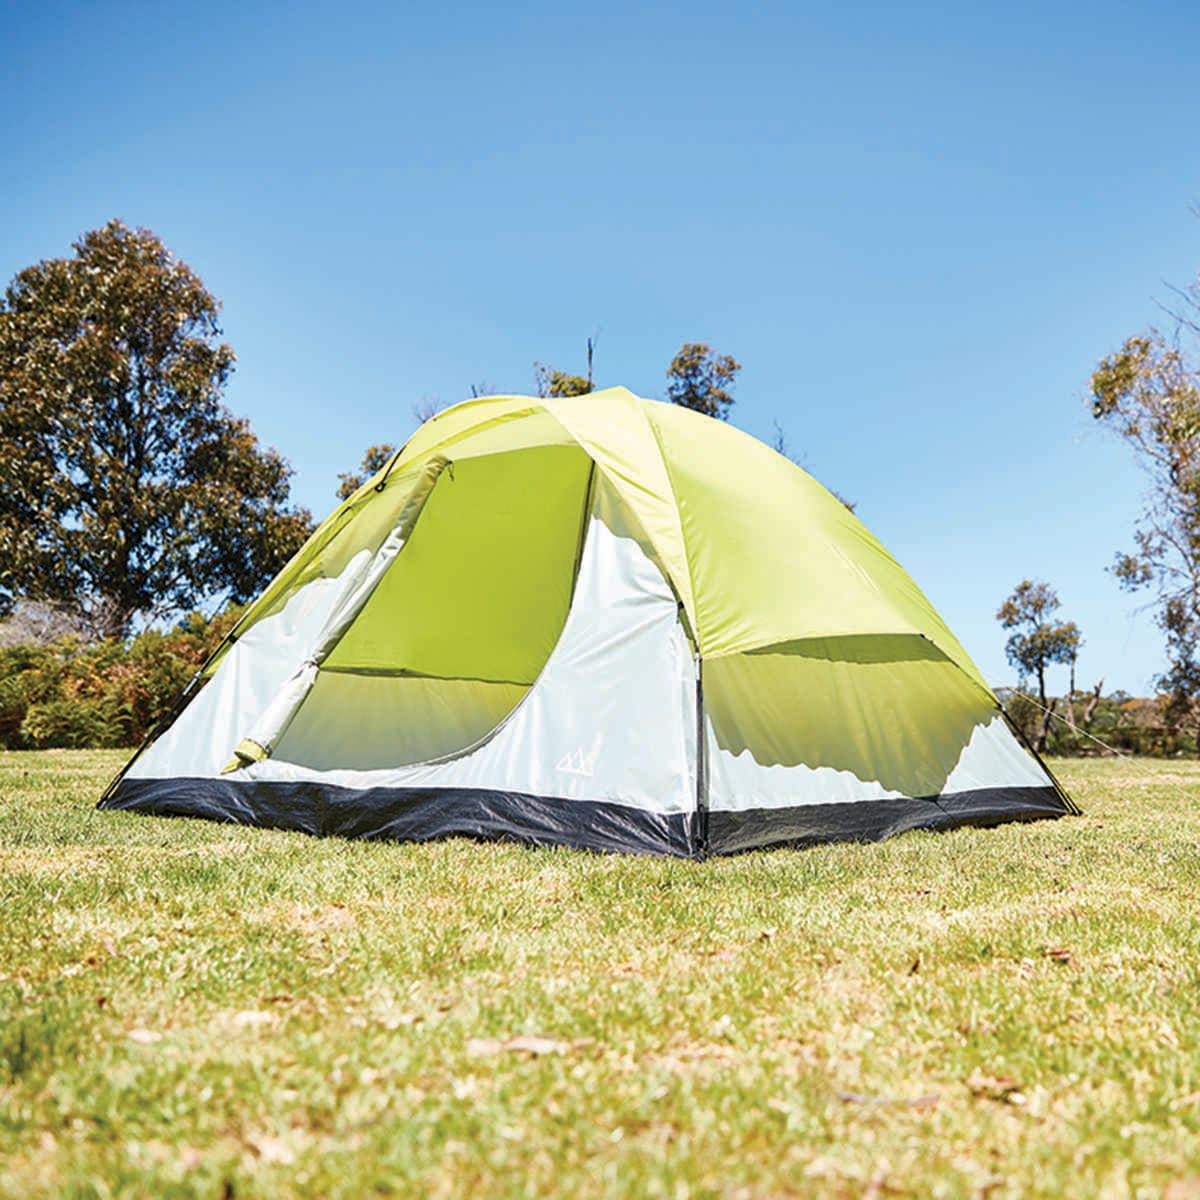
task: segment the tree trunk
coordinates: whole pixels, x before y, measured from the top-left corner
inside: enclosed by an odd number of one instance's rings
[[[98,639],[112,638],[120,641],[128,635],[135,610],[129,603],[114,595],[104,595],[99,598],[87,609],[86,620],[93,636]]]
[[[1051,711],[1047,701],[1045,687],[1044,666],[1039,666],[1038,672],[1039,694],[1042,710],[1042,716],[1039,733],[1036,744],[1036,748],[1039,753],[1045,753],[1047,748]]]
[[[1096,708],[1101,697],[1101,692],[1104,680],[1102,678],[1095,686],[1085,708],[1082,719],[1082,724],[1085,728],[1090,724]]]

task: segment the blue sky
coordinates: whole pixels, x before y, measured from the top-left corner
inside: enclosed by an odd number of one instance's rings
[[[0,277],[68,249],[74,237],[114,216],[155,229],[224,301],[224,331],[240,358],[226,401],[293,462],[295,496],[323,516],[337,481],[370,442],[404,440],[420,402],[453,403],[477,384],[528,392],[535,358],[580,371],[586,336],[597,336],[596,380],[661,395],[666,365],[682,340],[705,340],[744,363],[732,420],[769,441],[778,421],[792,449],[816,477],[857,502],[859,513],[925,589],[994,683],[1010,681],[994,609],[1023,576],[1049,579],[1086,635],[1079,680],[1144,693],[1161,660],[1153,620],[1105,572],[1115,550],[1128,544],[1144,486],[1125,449],[1092,425],[1084,401],[1094,361],[1158,316],[1154,301],[1200,268],[1200,163],[1194,69],[1200,14],[1194,3],[619,4],[316,4],[52,4],[6,7],[0,44],[5,175],[0,185]]]

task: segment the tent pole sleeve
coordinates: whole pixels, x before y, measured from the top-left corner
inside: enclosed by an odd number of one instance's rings
[[[250,733],[240,740],[223,772],[227,773],[269,756],[314,686],[320,667],[363,610],[374,591],[406,543],[441,474],[451,463],[445,456],[436,456],[428,462],[409,495],[391,530],[376,553],[364,564],[361,574],[342,602],[328,618],[311,651],[260,716]]]

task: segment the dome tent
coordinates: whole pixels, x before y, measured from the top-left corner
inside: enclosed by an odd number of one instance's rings
[[[487,397],[460,404],[427,421],[384,469],[336,510],[250,607],[160,728],[107,790],[100,806],[194,816],[345,836],[423,840],[454,835],[699,857],[782,843],[877,839],[900,831],[1057,816],[1077,810],[1041,762],[1018,741],[978,669],[907,574],[847,508],[789,460],[725,423],[617,388],[572,398]]]

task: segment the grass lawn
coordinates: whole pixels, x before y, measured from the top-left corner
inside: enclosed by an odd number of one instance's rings
[[[7,1196],[664,1196],[1200,1196],[1200,763],[1063,761],[1056,768],[1086,813],[1080,818],[696,863],[454,842],[420,846],[313,840],[302,835],[93,811],[93,801],[122,756],[111,752],[0,753],[0,1194]]]

